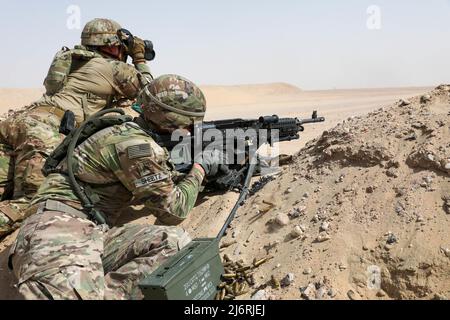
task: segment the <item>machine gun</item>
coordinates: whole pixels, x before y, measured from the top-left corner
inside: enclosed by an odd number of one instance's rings
[[[224,187],[238,187],[241,191],[239,198],[229,215],[225,223],[216,238],[195,239],[141,282],[139,286],[147,300],[212,300],[216,295],[224,270],[219,251],[219,244],[221,240],[240,207],[244,205],[250,191],[250,183],[256,169],[256,161],[251,161],[255,155],[256,151],[254,147],[251,155],[248,150],[238,150],[237,155],[241,152],[247,153],[244,163],[228,164],[229,170],[227,177],[232,171],[231,177],[222,182]],[[277,116],[263,117],[257,120],[248,120],[236,119],[202,123],[203,127],[198,127],[194,134],[205,134],[208,129],[215,129],[222,133],[232,129],[252,129],[259,133],[264,133],[259,131],[264,129],[269,143],[288,141],[299,139],[299,133],[304,130],[303,124],[323,122],[326,120],[322,117],[318,117],[315,110],[311,119],[281,118]],[[173,151],[180,142],[167,141],[167,137],[155,137],[159,144]],[[186,137],[182,143],[181,152],[192,150],[192,143],[201,144],[193,141],[195,137]],[[223,149],[223,142],[213,141],[201,142],[202,151],[207,147],[216,146]],[[178,158],[181,170],[183,165],[189,164],[188,157],[182,154]],[[278,135],[271,135],[269,131],[277,129]],[[244,136],[238,136],[232,139],[234,143]],[[251,138],[246,140],[248,146],[253,142]],[[262,135],[257,134],[255,138],[259,140]]]
[[[242,189],[249,163],[254,159],[257,149],[262,145],[267,143],[273,146],[274,143],[296,140],[300,139],[300,132],[304,131],[304,124],[324,122],[326,118],[318,117],[316,110],[309,119],[290,118],[281,118],[276,115],[260,117],[259,119],[233,119],[205,122],[194,125],[193,135],[164,136],[149,132],[157,143],[171,152],[171,159],[175,165],[178,172],[188,173],[197,154],[207,149],[219,149],[225,156],[223,166],[221,166],[222,173],[215,178],[209,180],[208,185],[215,190],[221,190]]]

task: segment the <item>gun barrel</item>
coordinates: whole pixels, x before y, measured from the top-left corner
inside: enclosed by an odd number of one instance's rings
[[[302,119],[301,122],[303,124],[316,123],[325,122],[325,118],[323,117],[318,117],[316,118],[306,119]]]

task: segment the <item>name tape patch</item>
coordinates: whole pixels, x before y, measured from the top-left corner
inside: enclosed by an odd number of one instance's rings
[[[166,179],[170,177],[166,174],[162,173],[158,173],[156,174],[150,175],[139,179],[134,181],[136,188],[138,188],[150,185],[160,181],[166,180]]]

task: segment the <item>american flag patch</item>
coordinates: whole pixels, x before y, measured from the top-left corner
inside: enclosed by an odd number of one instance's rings
[[[150,156],[152,155],[151,148],[150,144],[141,144],[139,145],[131,146],[127,148],[128,158],[130,159],[134,159],[143,157]]]

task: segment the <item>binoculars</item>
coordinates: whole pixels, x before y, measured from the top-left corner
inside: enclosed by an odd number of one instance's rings
[[[118,34],[119,38],[125,47],[128,48],[132,47],[134,42],[134,37],[130,31],[126,29],[119,29]],[[145,58],[147,61],[151,61],[155,59],[156,53],[155,53],[152,41],[148,40],[144,40],[145,48]]]

